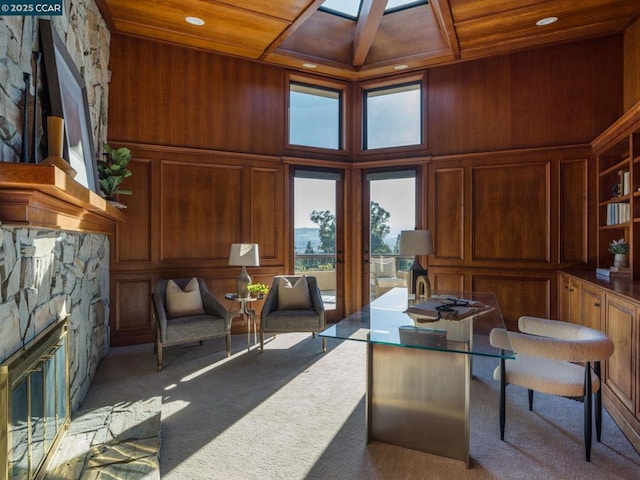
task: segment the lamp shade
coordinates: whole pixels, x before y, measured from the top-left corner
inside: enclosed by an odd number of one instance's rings
[[[408,256],[411,255],[427,255],[433,253],[432,232],[428,230],[403,230],[400,235],[399,254]]]
[[[229,261],[229,265],[234,266],[259,266],[259,251],[258,244],[246,244],[241,243],[237,244],[232,244],[230,250]]]

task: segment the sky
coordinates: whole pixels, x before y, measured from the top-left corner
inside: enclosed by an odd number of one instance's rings
[[[393,231],[399,228],[413,228],[415,223],[415,179],[411,178],[378,180],[370,182],[371,194],[371,199],[379,204],[383,208],[391,213],[389,225]],[[296,178],[294,187],[295,203],[295,228],[310,227],[318,227],[310,219],[310,213],[314,210],[329,210],[335,213],[335,182],[331,180],[323,180],[300,178]]]

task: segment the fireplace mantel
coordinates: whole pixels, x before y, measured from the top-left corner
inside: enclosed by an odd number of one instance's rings
[[[0,163],[0,224],[7,226],[24,226],[93,233],[115,234],[116,222],[126,220],[124,213],[111,205],[102,197],[78,183],[55,166],[12,163]]]

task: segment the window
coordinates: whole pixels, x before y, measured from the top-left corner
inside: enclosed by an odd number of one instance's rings
[[[362,6],[362,0],[326,0],[318,9],[322,11],[354,20],[358,20]],[[388,0],[385,10],[385,14],[394,12],[417,6],[428,4],[427,0]]]
[[[422,104],[421,81],[402,85],[365,90],[364,95],[364,116],[365,132],[363,146],[365,150],[372,149],[414,145],[422,144]]]
[[[295,82],[290,82],[289,115],[289,144],[330,149],[342,149],[341,125],[342,97],[342,90]]]

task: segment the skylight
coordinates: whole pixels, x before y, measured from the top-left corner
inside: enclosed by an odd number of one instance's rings
[[[320,10],[354,20],[357,20],[359,15],[362,3],[362,0],[325,0],[323,4],[319,7]],[[385,8],[385,13],[389,13],[420,5],[427,4],[428,0],[388,0],[387,4]]]
[[[424,4],[426,4],[429,2],[426,0],[388,0],[387,5],[385,9],[385,13],[389,13],[407,8]]]
[[[320,9],[328,12],[356,20],[358,17],[362,0],[326,0],[321,6]]]

